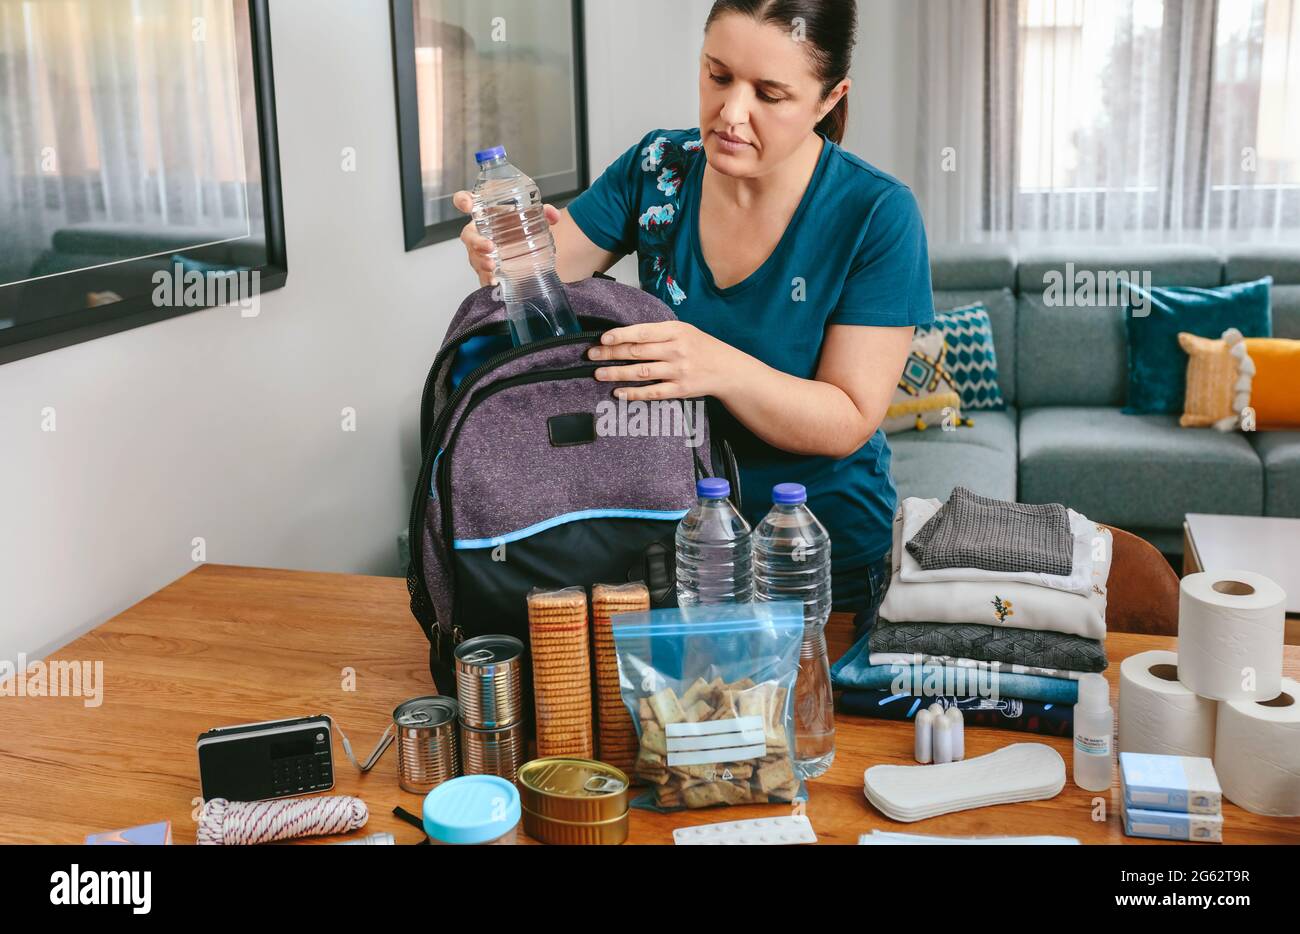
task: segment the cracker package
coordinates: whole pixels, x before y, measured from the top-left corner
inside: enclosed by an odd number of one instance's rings
[[[566,755],[590,758],[594,752],[594,727],[591,688],[591,669],[588,630],[588,607],[585,589],[576,586],[555,590],[533,589],[527,597],[537,748],[539,757]]]
[[[796,601],[682,608],[618,614],[612,621],[622,698],[635,724],[639,742],[634,774],[651,788],[653,798],[641,802],[668,809],[802,800],[805,791],[794,767],[794,690],[804,626],[802,605]]]
[[[591,589],[592,644],[596,683],[597,723],[597,747],[599,760],[633,774],[639,746],[636,730],[621,697],[616,652],[612,632],[611,618],[619,614],[650,610],[649,591],[643,582],[612,584],[594,584]]]

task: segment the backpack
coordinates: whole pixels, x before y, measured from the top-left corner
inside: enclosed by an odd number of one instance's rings
[[[738,500],[739,482],[734,458],[727,443],[710,439],[702,399],[620,404],[611,394],[615,384],[594,380],[595,363],[585,351],[610,327],[674,319],[669,307],[652,295],[599,275],[564,287],[584,332],[512,346],[503,304],[487,286],[468,295],[456,313],[426,378],[420,413],[422,460],[410,512],[411,555],[407,579],[411,610],[430,641],[430,670],[440,693],[455,695],[453,647],[464,639],[485,634],[509,634],[528,644],[526,594],[532,589],[645,580],[654,606],[676,605],[673,565],[676,524],[695,502],[695,480],[705,476],[726,475]]]

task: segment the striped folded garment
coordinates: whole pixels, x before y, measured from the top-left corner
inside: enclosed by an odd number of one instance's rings
[[[1031,572],[1067,576],[1072,572],[1074,548],[1068,510],[1061,504],[1025,504],[987,498],[960,486],[953,490],[948,500],[905,546],[925,570],[958,567],[973,567],[992,571]]]
[[[871,665],[867,656],[856,656],[851,652],[832,667],[833,686],[843,690],[874,689],[923,697],[940,696],[977,697],[996,699],[1007,697],[1053,703],[1072,705],[1077,702],[1079,682],[1075,680],[944,665],[906,664]]]

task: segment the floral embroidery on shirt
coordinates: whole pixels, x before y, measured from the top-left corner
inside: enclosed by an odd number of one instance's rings
[[[647,231],[653,232],[672,223],[674,219],[674,204],[654,205],[647,209],[640,217],[638,221],[640,227]]]
[[[642,232],[639,245],[640,275],[642,286],[673,305],[680,305],[686,298],[686,294],[670,271],[673,245],[677,231],[676,219],[679,212],[679,201],[683,183],[693,156],[702,151],[702,140],[698,138],[685,141],[679,144],[664,136],[658,136],[642,149],[641,167],[644,172],[655,174],[655,191],[668,199],[663,203],[648,206],[638,218],[638,226]]]
[[[666,285],[669,296],[671,297],[674,305],[679,304],[686,297],[684,292],[676,283],[671,276],[666,276]]]
[[[1012,602],[995,596],[992,602],[993,607],[999,623],[1005,623],[1007,618],[1015,614],[1012,609]]]
[[[681,185],[682,179],[680,173],[674,169],[665,168],[660,174],[657,181],[657,189],[671,197],[675,197]]]
[[[659,136],[653,142],[643,149],[643,153],[646,157],[642,164],[643,170],[649,172],[659,165],[663,157],[665,150],[665,145],[669,143],[667,137]]]

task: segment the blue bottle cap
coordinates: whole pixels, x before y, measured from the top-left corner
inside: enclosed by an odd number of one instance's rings
[[[441,842],[455,844],[481,844],[495,839],[505,834],[519,822],[521,815],[520,798],[515,785],[503,778],[492,775],[468,775],[447,780],[428,793],[423,802],[423,824],[426,834]]]
[[[475,153],[476,162],[480,164],[498,158],[504,158],[506,154],[504,147],[498,145]]]
[[[731,491],[729,483],[725,478],[703,478],[696,481],[697,497],[713,499],[729,497]]]
[[[781,483],[774,486],[772,492],[772,501],[777,504],[801,504],[806,502],[807,498],[806,488],[802,484],[794,483]]]

